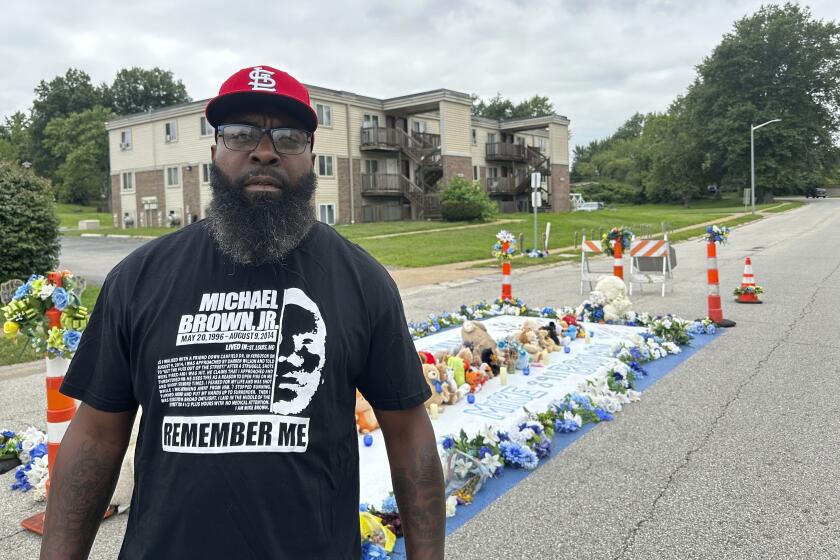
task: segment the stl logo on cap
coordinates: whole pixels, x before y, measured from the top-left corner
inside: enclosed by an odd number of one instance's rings
[[[267,91],[276,92],[276,81],[271,77],[275,73],[264,69],[260,66],[257,66],[250,72],[249,77],[252,81],[248,83],[254,91]]]

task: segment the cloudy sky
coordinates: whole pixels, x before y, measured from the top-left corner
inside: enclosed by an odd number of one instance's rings
[[[34,86],[74,67],[88,71],[95,83],[112,81],[120,67],[165,67],[182,79],[194,100],[212,96],[226,77],[238,68],[265,63],[287,70],[306,83],[378,97],[387,97],[445,87],[488,98],[498,92],[517,101],[537,93],[549,96],[557,112],[571,118],[572,146],[606,136],[635,112],[662,110],[691,83],[695,67],[714,47],[737,19],[758,9],[760,0],[565,0],[561,1],[485,0],[462,2],[449,0],[290,2],[268,2],[203,0],[116,2],[105,0],[77,2],[12,2],[4,6],[0,53],[0,117],[31,107]],[[812,0],[808,4],[816,18],[840,20],[840,0]]]

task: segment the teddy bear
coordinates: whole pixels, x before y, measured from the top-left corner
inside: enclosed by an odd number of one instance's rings
[[[379,428],[378,422],[374,413],[372,407],[357,388],[356,393],[355,415],[357,430],[363,434],[367,434]]]
[[[471,349],[476,356],[482,356],[487,349],[496,352],[497,346],[496,342],[488,333],[484,324],[477,321],[465,321],[462,326],[461,333],[463,344]]]
[[[615,276],[608,276],[598,281],[595,287],[595,291],[601,292],[604,296],[606,300],[604,307],[604,320],[608,322],[615,322],[623,319],[632,309],[632,303],[627,297],[627,289],[623,280]]]
[[[534,321],[529,320],[524,322],[521,328],[516,334],[516,339],[531,358],[531,362],[537,363],[541,363],[548,353],[541,347],[537,327]]]
[[[450,398],[448,385],[441,381],[440,376],[440,372],[437,366],[433,364],[423,364],[423,371],[425,379],[431,390],[431,395],[424,403],[426,408],[430,409],[432,404],[437,405],[439,413],[443,411],[442,405],[448,403]]]

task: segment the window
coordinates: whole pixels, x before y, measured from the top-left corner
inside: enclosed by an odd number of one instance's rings
[[[201,166],[201,182],[204,184],[210,184],[210,164],[204,163]]]
[[[379,160],[374,160],[366,159],[365,162],[365,173],[369,175],[373,174],[378,172],[378,168]]]
[[[517,136],[515,139],[516,144],[523,146],[525,145],[525,138],[521,136]]]
[[[477,166],[473,166],[473,180],[475,181],[479,180],[479,167]]]
[[[177,125],[176,121],[170,121],[165,123],[165,142],[173,142],[177,140]]]
[[[496,134],[494,133],[488,133],[487,136],[487,143],[491,143],[491,144],[496,142]]]
[[[487,168],[487,178],[490,180],[494,180],[498,178],[498,168],[494,167],[491,167]]]
[[[324,223],[331,225],[334,225],[335,221],[335,204],[319,204],[319,220]]]
[[[167,167],[166,170],[166,187],[176,187],[180,185],[180,169],[177,167]]]
[[[132,172],[125,172],[121,174],[121,183],[123,192],[130,192],[134,191],[134,184],[133,180],[134,176]]]
[[[120,150],[126,150],[132,148],[132,136],[131,129],[126,130],[121,131],[120,142]]]
[[[474,127],[471,131],[472,144],[475,145],[477,144],[477,131]]]
[[[546,152],[547,150],[547,143],[546,139],[542,138],[538,138],[538,147],[541,152]]]
[[[426,122],[421,120],[417,120],[413,121],[413,131],[417,133],[425,133],[426,131]]]
[[[332,126],[331,119],[331,106],[322,104],[316,104],[316,108],[319,126],[330,127]]]
[[[364,114],[363,119],[363,128],[374,128],[379,126],[379,119],[378,115]]]
[[[333,176],[333,156],[318,155],[318,163],[319,175],[325,177],[329,177]]]
[[[203,115],[200,119],[200,135],[205,136],[214,135],[214,130],[207,120]]]

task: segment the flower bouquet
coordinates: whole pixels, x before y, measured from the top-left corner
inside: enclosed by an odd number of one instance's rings
[[[88,310],[81,303],[76,278],[68,271],[53,271],[46,276],[32,275],[27,282],[18,288],[10,302],[1,309],[5,317],[4,332],[7,338],[16,339],[21,333],[27,338],[36,352],[45,354],[49,358],[60,357],[70,359],[78,347],[81,335],[88,322]]]
[[[627,250],[630,248],[631,241],[634,235],[629,229],[622,227],[614,227],[608,232],[603,234],[602,239],[602,244],[603,252],[609,256],[613,256],[614,253],[613,242],[621,242],[622,251]]]
[[[493,247],[492,254],[494,258],[498,259],[501,264],[510,260],[516,252],[516,240],[514,235],[506,230],[502,230],[496,235],[497,241]]]
[[[726,226],[711,225],[707,226],[705,239],[709,243],[713,243],[724,244],[727,240],[731,230]]]
[[[759,295],[764,293],[764,288],[758,285],[753,286],[739,286],[735,288],[733,292],[735,296],[748,295]]]

